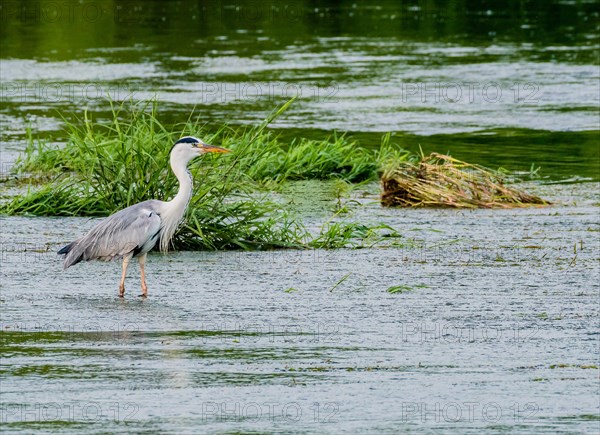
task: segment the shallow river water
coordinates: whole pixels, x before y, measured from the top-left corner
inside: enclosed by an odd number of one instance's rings
[[[598,1],[380,1],[364,5],[354,1],[290,2],[148,0],[73,2],[6,0],[0,4],[0,174],[4,179],[26,143],[27,132],[61,146],[66,140],[63,123],[89,114],[98,121],[109,119],[111,101],[159,99],[161,122],[184,122],[192,110],[210,127],[257,124],[278,104],[298,95],[292,107],[271,126],[285,140],[299,136],[322,138],[334,131],[346,132],[366,147],[376,147],[386,131],[408,149],[444,152],[473,163],[519,171],[541,166],[538,182],[527,187],[556,203],[550,207],[515,210],[389,210],[378,206],[375,186],[364,197],[357,192],[350,220],[389,224],[403,235],[383,247],[337,250],[151,253],[148,260],[149,299],[138,299],[138,266],[130,266],[126,299],[117,299],[118,263],[86,263],[63,272],[56,250],[95,224],[88,218],[1,217],[0,366],[0,431],[8,433],[445,433],[597,433],[599,429],[600,201],[598,22]],[[316,229],[331,217],[334,199],[304,213],[306,225]],[[297,203],[315,205],[314,191],[305,191]]]
[[[102,432],[171,433],[208,432],[350,433],[442,430],[455,433],[508,432],[594,433],[598,426],[598,317],[599,235],[597,183],[544,188],[543,195],[563,204],[546,208],[525,210],[384,210],[368,197],[355,217],[370,221],[384,221],[403,232],[400,246],[357,250],[175,253],[148,257],[149,299],[139,299],[137,267],[130,268],[126,299],[117,298],[118,263],[88,263],[62,271],[55,249],[94,222],[87,219],[13,218],[3,220],[3,228],[13,238],[3,240],[2,297],[2,419],[7,431],[29,433],[33,428],[63,433]],[[403,293],[386,292],[391,286],[405,286]]]

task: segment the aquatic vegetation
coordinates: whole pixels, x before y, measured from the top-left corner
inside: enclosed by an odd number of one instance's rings
[[[444,155],[417,156],[392,143],[390,133],[384,136],[380,147],[375,150],[366,149],[344,135],[335,134],[321,141],[299,138],[286,143],[267,129],[268,125],[291,105],[293,99],[274,110],[259,126],[244,128],[222,127],[216,131],[207,131],[192,112],[186,122],[167,127],[159,121],[157,101],[112,105],[112,119],[108,122],[95,122],[86,111],[82,119],[65,123],[68,140],[62,148],[34,139],[30,131],[28,145],[16,164],[16,173],[33,181],[26,193],[12,197],[0,205],[0,212],[11,215],[22,214],[46,216],[106,216],[122,208],[152,198],[167,200],[177,194],[177,180],[168,168],[170,145],[183,136],[192,135],[233,150],[225,159],[208,155],[189,166],[196,184],[184,224],[175,235],[174,246],[185,249],[233,249],[318,248],[322,249],[371,247],[383,243],[387,237],[401,237],[394,229],[382,224],[368,224],[341,220],[340,215],[351,213],[350,205],[361,206],[358,201],[341,201],[358,183],[377,180],[380,174],[384,189],[382,200],[383,205],[439,205],[457,207],[483,207],[546,204],[543,200],[506,186],[499,173],[465,163]],[[335,179],[333,217],[314,235],[295,217],[270,195],[286,182]]]
[[[387,289],[386,291],[391,294],[395,294],[402,293],[410,292],[414,289],[412,287],[405,285],[395,285],[397,286],[392,286]]]
[[[83,119],[72,122],[65,121],[69,139],[65,147],[57,147],[29,136],[25,151],[16,163],[16,170],[21,174],[44,176],[69,172],[83,176],[93,176],[93,181],[112,188],[115,181],[128,187],[111,193],[122,195],[118,200],[129,199],[135,202],[150,195],[171,194],[176,186],[176,181],[168,172],[168,156],[171,144],[182,136],[193,135],[234,150],[233,158],[225,160],[204,158],[201,165],[192,166],[192,171],[201,171],[197,175],[204,178],[216,172],[216,176],[228,183],[245,180],[260,183],[315,179],[339,179],[351,182],[376,180],[380,166],[378,153],[363,148],[355,141],[337,133],[321,141],[299,138],[285,144],[266,128],[273,120],[287,109],[293,100],[290,100],[275,111],[258,127],[234,129],[225,125],[215,132],[206,131],[200,121],[191,115],[187,122],[167,128],[158,120],[158,106],[156,102],[133,105],[129,107],[122,105],[113,108],[111,123],[95,123],[86,112]],[[390,152],[386,144],[386,156]]]
[[[31,186],[26,193],[14,197],[2,204],[0,211],[6,214],[25,214],[47,216],[106,216],[122,208],[151,198],[166,199],[174,197],[177,189],[177,180],[168,168],[170,145],[180,137],[193,134],[233,150],[231,158],[217,159],[205,155],[200,163],[189,166],[196,183],[185,222],[174,237],[175,247],[185,249],[214,249],[331,248],[356,245],[370,233],[366,225],[340,222],[327,226],[315,237],[295,218],[279,204],[260,192],[288,180],[333,178],[353,182],[376,178],[378,165],[375,153],[363,149],[343,136],[333,136],[323,141],[301,139],[286,145],[265,129],[270,122],[288,108],[290,101],[275,110],[259,127],[235,130],[224,125],[218,132],[209,133],[191,116],[185,123],[167,128],[158,120],[158,106],[156,102],[126,106],[113,106],[113,117],[110,123],[95,123],[86,113],[83,119],[75,122],[65,122],[69,140],[64,147],[56,147],[30,136],[28,146],[16,165],[16,172],[40,181],[39,186]]]
[[[571,368],[590,369],[598,369],[598,366],[594,364],[573,364],[563,363],[560,363],[556,364],[552,364],[548,367],[551,369],[564,368]]]
[[[390,165],[384,169],[381,179],[382,187],[381,203],[385,206],[422,206],[466,208],[506,208],[536,205],[548,205],[549,202],[515,187],[508,186],[501,172],[492,170],[464,162],[447,155],[433,153],[427,156],[422,155],[417,161],[411,159]]]
[[[246,198],[229,202],[220,203],[216,197],[211,198],[191,206],[185,222],[175,235],[175,244],[179,249],[198,250],[238,249],[249,250],[283,248],[306,248],[306,241],[310,239],[310,235],[302,225],[285,211],[278,204],[265,200]]]
[[[386,291],[391,294],[399,294],[411,292],[415,289],[420,288],[426,288],[430,287],[424,284],[419,284],[417,285],[412,286],[406,285],[397,285],[389,287]]]
[[[275,141],[266,142],[268,148],[264,148],[264,143],[256,142],[251,150],[251,154],[261,154],[261,161],[254,161],[246,168],[249,176],[257,181],[273,180],[277,181],[315,179],[322,180],[335,178],[352,182],[359,182],[375,178],[379,167],[373,152],[360,147],[355,141],[348,140],[345,136],[334,135],[322,141],[303,139],[296,139],[284,148],[279,142]]]
[[[63,216],[106,216],[106,210],[103,204],[101,204],[101,198],[92,197],[89,185],[85,184],[79,185],[67,180],[63,180],[47,184],[34,188],[30,187],[24,195],[18,195],[1,205],[0,211],[9,215]]]
[[[350,272],[345,275],[334,284],[329,290],[329,292],[332,292],[344,282],[352,275],[352,272]]]

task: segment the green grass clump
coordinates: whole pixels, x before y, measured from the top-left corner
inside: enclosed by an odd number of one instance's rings
[[[95,124],[86,112],[84,119],[71,123],[65,121],[69,140],[64,147],[55,147],[43,141],[36,141],[30,136],[25,152],[17,161],[16,167],[18,172],[44,176],[73,172],[84,176],[108,189],[123,206],[123,201],[137,201],[148,196],[156,197],[172,193],[177,184],[175,177],[164,177],[169,172],[168,161],[169,146],[182,136],[189,135],[200,137],[207,141],[233,150],[235,165],[230,165],[231,160],[205,157],[201,166],[202,177],[211,172],[226,173],[230,177],[235,166],[234,179],[236,183],[243,179],[256,183],[277,182],[314,179],[318,180],[337,179],[353,182],[377,179],[380,166],[380,152],[362,149],[357,142],[335,134],[325,140],[295,139],[288,143],[283,143],[264,127],[287,108],[289,102],[255,128],[243,128],[235,129],[224,126],[215,132],[210,132],[190,116],[187,122],[168,129],[157,119],[157,104],[133,105],[129,111],[125,106],[113,107],[113,118],[110,124]],[[113,191],[114,183],[127,186]]]
[[[170,145],[183,136],[190,135],[202,137],[205,141],[232,149],[232,153],[225,156],[206,155],[189,166],[195,181],[194,193],[184,223],[175,235],[174,246],[183,249],[255,249],[315,247],[330,248],[361,245],[368,236],[369,227],[352,223],[327,224],[316,237],[312,237],[301,223],[265,194],[259,195],[265,186],[275,187],[286,180],[319,179],[338,179],[350,182],[377,179],[378,153],[365,150],[343,136],[335,136],[323,141],[300,139],[286,145],[265,128],[290,105],[290,101],[271,114],[262,124],[254,128],[233,129],[225,126],[214,132],[208,132],[192,116],[184,123],[167,128],[158,119],[158,107],[156,102],[126,106],[114,106],[112,120],[107,123],[95,123],[86,112],[81,120],[66,123],[68,142],[62,147],[55,147],[43,142],[35,142],[30,134],[28,146],[16,165],[18,173],[40,181],[39,188],[30,188],[25,194],[11,198],[0,206],[0,212],[11,215],[24,214],[43,216],[106,216],[126,207],[151,198],[169,200],[177,193],[178,183],[169,166]]]
[[[246,168],[248,175],[257,181],[267,181],[271,180],[280,182],[286,180],[323,180],[335,178],[341,179],[351,182],[358,182],[375,179],[379,166],[374,153],[361,147],[354,141],[350,141],[344,136],[334,135],[323,141],[304,139],[294,140],[284,148],[276,140],[264,143],[256,141],[252,149],[252,154],[260,154],[260,160],[251,162]]]
[[[279,248],[304,248],[310,236],[303,226],[291,217],[276,204],[268,201],[263,201],[256,199],[246,199],[220,204],[203,202],[201,206],[194,206],[188,214],[186,222],[175,235],[175,243],[180,249],[195,250],[209,249],[213,250],[224,249],[261,250]]]
[[[5,214],[12,215],[60,216],[106,216],[106,210],[100,199],[90,195],[91,190],[88,184],[77,185],[67,180],[62,180],[56,182],[45,184],[37,188],[29,188],[26,194],[14,197],[10,200],[0,206],[0,210]],[[50,209],[55,211],[51,214],[47,213]]]

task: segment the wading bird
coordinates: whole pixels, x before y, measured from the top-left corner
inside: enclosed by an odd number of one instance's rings
[[[140,265],[142,297],[147,297],[147,286],[145,280],[145,263],[147,254],[160,240],[160,250],[168,251],[170,241],[183,217],[191,198],[193,181],[187,165],[194,158],[207,153],[227,153],[227,149],[206,144],[198,138],[188,136],[182,138],[175,143],[170,153],[170,165],[180,184],[178,193],[171,201],[149,200],[133,205],[117,212],[102,221],[83,236],[59,250],[58,254],[65,255],[64,262],[65,269],[82,261],[100,259],[105,261],[122,258],[122,274],[119,286],[119,296],[124,297],[126,272],[130,260],[136,256]]]

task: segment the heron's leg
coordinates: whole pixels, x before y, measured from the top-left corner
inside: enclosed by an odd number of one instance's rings
[[[119,287],[119,297],[124,297],[125,289],[125,283],[126,273],[129,262],[131,258],[131,256],[126,256],[123,258],[122,269],[122,275]]]
[[[147,254],[145,253],[138,257],[139,266],[140,266],[141,279],[141,283],[142,293],[140,296],[145,297],[147,297],[147,286],[145,278],[145,263]]]

